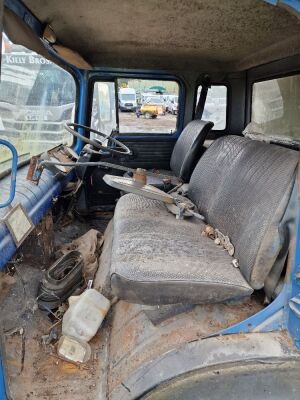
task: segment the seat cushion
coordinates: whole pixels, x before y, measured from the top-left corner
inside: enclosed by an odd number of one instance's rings
[[[193,218],[178,220],[171,214],[167,210],[163,203],[145,198],[132,194],[128,194],[120,198],[115,211],[112,233],[113,237],[111,253],[110,283],[113,294],[127,301],[143,304],[163,304],[190,303],[194,304],[220,302],[249,296],[252,292],[252,288],[248,285],[238,269],[233,266],[231,256],[210,239],[201,235],[204,226],[203,222]]]

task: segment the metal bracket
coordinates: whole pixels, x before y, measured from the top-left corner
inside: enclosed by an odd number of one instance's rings
[[[291,310],[296,316],[300,318],[300,295],[297,295],[290,299],[288,305]]]
[[[288,323],[289,330],[291,334],[294,339],[295,345],[300,349],[300,293],[299,295],[300,277],[299,266],[296,267],[296,272],[291,275],[291,283],[293,287],[291,294],[294,296],[290,298],[288,302],[288,308],[289,312]]]

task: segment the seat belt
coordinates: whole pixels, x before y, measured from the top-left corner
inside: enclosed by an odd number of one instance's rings
[[[197,106],[196,105],[195,118],[193,119],[200,119],[201,121],[203,114],[207,97],[208,89],[211,87],[210,80],[209,76],[205,76],[203,81],[202,83],[202,87],[200,95]]]

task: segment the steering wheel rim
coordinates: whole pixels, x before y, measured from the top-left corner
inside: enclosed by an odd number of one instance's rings
[[[124,155],[131,155],[132,153],[130,149],[124,144],[118,140],[110,136],[85,125],[75,123],[67,122],[65,125],[65,129],[74,136],[78,138],[84,142],[93,146],[99,150],[103,150],[108,151],[112,153]],[[109,146],[104,146],[98,141],[90,139],[84,136],[77,132],[74,128],[82,128],[86,130],[97,134],[114,143],[123,149],[123,151],[115,149]],[[99,153],[92,150],[89,152]]]

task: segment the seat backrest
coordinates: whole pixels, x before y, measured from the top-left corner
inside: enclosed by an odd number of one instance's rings
[[[223,234],[228,235],[235,248],[235,256],[239,262],[241,272],[255,290],[263,287],[265,280],[276,260],[284,242],[284,233],[280,224],[288,204],[295,181],[295,172],[299,156],[298,152],[275,145],[237,136],[227,136],[218,139],[212,144],[200,159],[192,175],[189,186],[189,196],[204,216],[208,224],[220,230]]]
[[[171,170],[175,173],[176,176],[185,182],[189,182],[190,177],[200,157],[202,147],[207,136],[214,124],[211,122],[200,120],[193,120],[184,128],[174,147],[170,163]]]

